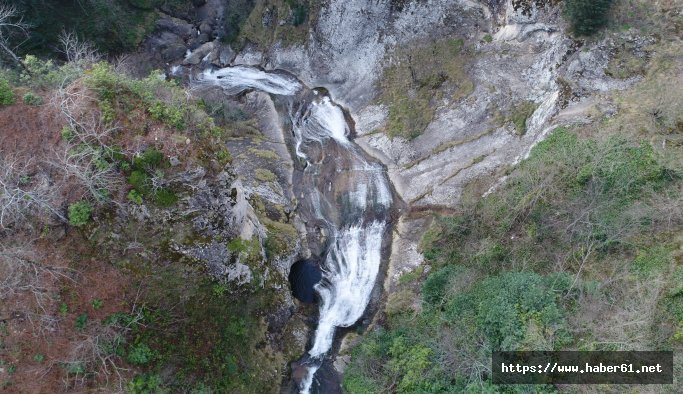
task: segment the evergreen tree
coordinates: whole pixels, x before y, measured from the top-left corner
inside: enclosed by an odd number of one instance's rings
[[[608,12],[614,0],[566,0],[565,5],[565,11],[570,21],[572,29],[575,34],[585,36],[592,35],[605,25],[608,20]]]

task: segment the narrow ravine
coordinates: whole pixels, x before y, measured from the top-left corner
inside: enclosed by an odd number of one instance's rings
[[[314,287],[319,299],[319,319],[309,350],[297,364],[304,369],[295,380],[301,393],[328,391],[316,379],[316,371],[320,368],[333,345],[336,328],[352,326],[362,317],[370,300],[380,269],[382,258],[382,245],[388,239],[393,195],[385,168],[371,158],[351,140],[352,127],[343,109],[333,101],[324,88],[309,89],[295,77],[285,72],[277,71],[266,72],[254,67],[237,66],[205,71],[196,78],[198,83],[220,86],[230,96],[249,90],[258,90],[266,92],[286,101],[294,146],[293,150],[299,161],[294,176],[294,189],[299,200],[298,212],[306,223],[311,259],[321,267],[322,279]]]

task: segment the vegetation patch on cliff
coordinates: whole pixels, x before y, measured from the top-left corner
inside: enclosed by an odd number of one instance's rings
[[[255,43],[260,49],[267,49],[279,41],[286,45],[303,43],[306,39],[312,22],[312,18],[316,17],[320,6],[319,2],[308,0],[256,0],[249,14],[241,24],[239,35],[234,37],[242,45],[248,42]]]
[[[463,40],[457,39],[443,39],[428,43],[415,43],[397,50],[388,57],[390,66],[386,68],[380,82],[381,94],[379,100],[389,108],[389,117],[385,132],[391,137],[399,136],[409,139],[415,138],[421,134],[432,120],[442,98],[447,97],[453,103],[473,92],[473,84],[465,72]]]

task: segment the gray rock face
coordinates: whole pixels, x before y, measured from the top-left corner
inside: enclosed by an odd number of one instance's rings
[[[148,40],[147,45],[154,48],[160,52],[162,58],[166,61],[171,61],[183,56],[186,51],[186,46],[184,41],[177,34],[167,31],[165,31]]]
[[[232,282],[238,286],[250,283],[252,279],[252,272],[249,267],[239,261],[239,256],[230,251],[224,243],[212,242],[206,245],[200,245],[192,247],[179,247],[175,250],[186,255],[205,264],[210,274],[215,278],[221,279],[228,282]]]
[[[203,61],[212,52],[214,48],[214,42],[207,42],[192,52],[187,56],[183,62],[183,64],[188,65],[196,65]]]
[[[182,40],[186,40],[190,38],[195,32],[194,27],[190,24],[180,19],[169,16],[165,16],[157,20],[156,27],[159,31],[164,32],[169,32],[179,36]]]
[[[163,15],[157,21],[155,30],[145,43],[147,54],[152,59],[144,59],[148,63],[153,63],[151,67],[158,67],[161,60],[164,66],[184,60],[186,65],[198,65],[207,54],[204,46],[218,37],[223,26],[224,4],[223,0],[197,0],[192,3],[196,7],[191,9],[188,15],[182,15],[181,17],[193,21],[193,23],[168,15]],[[201,48],[201,55],[192,53],[189,61],[183,59],[189,51],[194,52]],[[217,50],[210,58],[215,59],[220,58]],[[223,55],[224,59],[232,56]]]

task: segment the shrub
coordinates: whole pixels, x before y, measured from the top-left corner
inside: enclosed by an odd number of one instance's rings
[[[295,26],[299,26],[306,22],[306,20],[308,17],[309,10],[309,6],[307,0],[286,0],[286,1],[290,8],[292,13],[292,24]]]
[[[62,139],[68,142],[72,141],[73,139],[76,135],[75,131],[71,128],[67,126],[64,126],[61,132],[61,135]]]
[[[144,365],[148,363],[152,360],[154,356],[154,352],[144,343],[140,342],[131,346],[128,352],[126,359],[130,364],[137,365]]]
[[[154,202],[161,207],[169,207],[175,204],[178,199],[175,193],[170,190],[161,188],[163,189],[158,190],[154,195]]]
[[[188,105],[186,97],[181,89],[172,81],[166,81],[164,74],[158,71],[153,71],[146,79],[134,80],[122,75],[117,74],[108,63],[98,63],[93,66],[86,81],[89,87],[99,93],[99,105],[105,119],[110,122],[115,119],[117,113],[126,116],[128,109],[136,107],[143,106],[152,118],[159,120],[165,124],[178,129],[183,129],[187,127],[186,116],[194,106]]]
[[[487,278],[465,293],[456,295],[449,303],[446,314],[452,322],[462,322],[462,324],[475,324],[476,329],[486,337],[492,349],[496,350],[517,349],[526,334],[528,326],[533,323],[542,327],[546,336],[550,338],[554,336],[558,344],[563,344],[568,338],[563,308],[559,303],[559,292],[568,289],[570,282],[567,275],[543,277],[535,273],[513,272]]]
[[[669,250],[662,246],[659,246],[648,249],[639,251],[638,256],[634,259],[631,270],[643,276],[647,276],[659,271],[669,266],[670,258]]]
[[[78,316],[75,321],[75,328],[80,331],[84,330],[87,324],[88,319],[88,315],[84,313]]]
[[[153,149],[148,149],[141,155],[137,157],[133,160],[133,164],[135,168],[140,170],[145,169],[154,169],[161,165],[164,161],[164,157],[163,153],[157,150],[152,148]]]
[[[387,365],[388,369],[402,377],[399,382],[398,387],[399,391],[404,392],[417,392],[424,381],[423,374],[431,365],[432,349],[419,344],[413,345],[408,343],[401,335],[393,339],[389,352],[390,359]]]
[[[521,136],[525,134],[527,130],[527,121],[529,117],[533,114],[537,107],[535,103],[531,101],[526,101],[514,109],[511,115],[511,120],[515,126],[516,134]]]
[[[569,20],[574,33],[581,36],[588,36],[593,34],[608,23],[608,12],[614,0],[565,0],[565,12]]]
[[[277,177],[274,173],[267,169],[266,169],[259,168],[255,170],[255,179],[262,182],[273,182],[277,180]]]
[[[89,203],[85,201],[80,201],[70,205],[68,211],[68,216],[70,224],[74,226],[82,226],[88,222],[91,216],[93,209]]]
[[[220,164],[224,166],[230,164],[232,161],[232,156],[230,152],[227,148],[224,147],[217,152],[216,153],[216,158]]]
[[[295,227],[290,224],[274,221],[265,217],[260,219],[267,229],[267,238],[264,245],[267,258],[272,259],[286,255],[291,252],[297,243],[298,233]]]
[[[103,300],[99,299],[94,299],[91,303],[92,307],[96,310],[101,309],[104,305],[104,304]]]
[[[159,393],[163,393],[161,386],[162,382],[160,376],[153,374],[142,374],[134,377],[126,386],[126,392],[132,394],[142,394]]]
[[[410,312],[414,310],[413,305],[415,299],[419,297],[410,290],[402,290],[397,292],[391,293],[388,298],[385,308],[385,312],[390,316],[401,314],[406,312]]]
[[[128,179],[129,184],[133,186],[137,191],[143,195],[149,193],[149,178],[145,172],[140,170],[132,171]]]
[[[30,93],[26,93],[23,97],[23,100],[24,104],[34,106],[42,105],[43,101],[42,97],[39,96],[29,92]]]
[[[422,295],[425,302],[430,305],[436,305],[441,303],[446,293],[448,284],[453,276],[457,274],[461,269],[460,267],[449,265],[442,269],[432,272],[424,282],[422,288]]]
[[[20,76],[20,81],[36,89],[46,89],[59,87],[68,85],[82,75],[83,70],[77,65],[73,63],[66,63],[60,66],[56,65],[52,60],[43,60],[33,55],[26,55],[23,61],[28,72],[23,72]]]
[[[137,190],[133,189],[127,194],[127,199],[133,203],[140,205],[143,203],[143,196]]]
[[[4,79],[0,79],[0,105],[10,105],[15,103],[14,93],[8,81]]]
[[[434,100],[439,100],[443,95],[444,91],[443,87],[449,85],[454,88],[452,100],[467,96],[473,89],[473,84],[465,72],[462,52],[464,45],[463,40],[445,39],[427,44],[420,44],[399,50],[391,56],[397,59],[391,66],[385,69],[381,82],[381,102],[388,106],[389,111],[386,132],[390,137],[399,136],[409,139],[414,139],[423,132],[432,120],[437,106]]]

